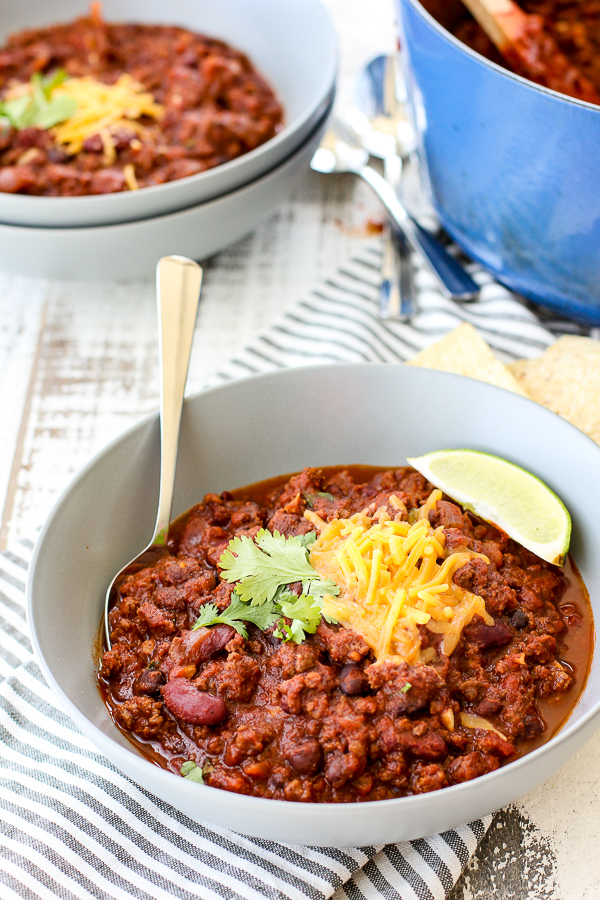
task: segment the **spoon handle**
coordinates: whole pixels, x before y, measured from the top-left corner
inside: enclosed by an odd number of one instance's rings
[[[479,287],[459,263],[450,255],[436,238],[412,219],[396,195],[393,189],[377,171],[367,164],[354,171],[363,178],[377,194],[415,252],[424,259],[445,294],[455,299],[466,300],[473,299],[479,292]]]
[[[159,504],[152,544],[161,545],[165,543],[169,525],[172,505],[180,425],[185,387],[200,296],[203,272],[201,267],[192,260],[178,256],[162,257],[157,266],[157,286],[160,368],[160,402],[161,458]]]

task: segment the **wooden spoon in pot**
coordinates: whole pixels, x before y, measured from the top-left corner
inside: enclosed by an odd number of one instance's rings
[[[462,0],[465,5],[515,73],[544,86],[581,100],[600,105],[600,93],[593,84],[561,51],[552,37],[544,28],[544,21],[541,16],[526,13],[512,0]]]

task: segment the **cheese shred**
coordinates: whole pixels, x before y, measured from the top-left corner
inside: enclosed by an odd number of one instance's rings
[[[128,74],[122,74],[114,84],[107,84],[99,81],[90,76],[70,78],[53,90],[53,96],[68,96],[76,101],[77,109],[71,117],[51,129],[57,143],[63,145],[70,154],[80,153],[86,139],[94,135],[101,135],[106,160],[110,160],[114,153],[113,134],[123,129],[143,134],[143,126],[138,120],[144,116],[156,120],[163,115],[163,107],[154,101],[154,96]]]
[[[461,588],[453,582],[454,573],[477,554],[465,548],[454,552],[446,552],[444,529],[431,527],[428,515],[442,495],[435,489],[423,506],[406,521],[406,509],[390,501],[390,506],[397,511],[393,519],[383,506],[371,516],[362,511],[346,519],[317,523],[308,511],[306,516],[318,527],[319,535],[311,549],[310,562],[322,578],[332,580],[341,587],[339,597],[324,596],[323,613],[362,635],[379,661],[393,659],[413,664],[432,660],[431,647],[421,650],[420,625],[441,636],[440,651],[448,657],[458,645],[463,628],[478,614],[487,624],[494,624],[482,598]]]

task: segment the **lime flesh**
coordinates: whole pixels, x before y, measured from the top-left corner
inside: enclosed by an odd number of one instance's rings
[[[483,519],[496,525],[516,541],[544,560],[557,565],[563,565],[568,551],[571,532],[571,520],[568,511],[557,495],[537,477],[524,469],[496,456],[472,450],[438,450],[416,458],[408,458],[408,462],[438,488],[465,508]]]

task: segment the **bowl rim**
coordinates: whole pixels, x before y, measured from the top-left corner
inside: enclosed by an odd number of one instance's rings
[[[435,19],[423,6],[420,0],[397,0],[400,4],[404,3],[413,7],[415,13],[421,17],[438,35],[457,49],[473,59],[474,61],[491,69],[498,74],[508,78],[527,88],[568,104],[590,110],[600,115],[600,106],[574,97],[569,96],[548,87],[541,85],[511,71],[488,59],[458,39]]]
[[[110,746],[116,760],[125,760],[125,771],[131,766],[152,774],[167,787],[172,784],[173,772],[155,765],[138,752],[133,744],[125,747],[101,730],[77,708],[56,681],[41,651],[37,636],[33,611],[33,581],[37,562],[47,535],[64,500],[93,469],[99,459],[139,429],[143,429],[158,419],[158,413],[154,412],[144,417],[121,433],[95,454],[67,485],[54,504],[37,538],[28,571],[26,587],[26,612],[30,635],[36,658],[57,699],[66,708],[75,724],[87,734],[93,733],[96,747]],[[539,747],[498,769],[469,781],[442,788],[443,796],[457,800],[477,790],[480,785],[491,785],[507,777],[506,772],[531,765],[545,757],[558,746],[585,728],[600,711],[600,696],[575,724],[571,720],[586,690],[587,680],[582,692],[561,729]],[[344,817],[347,809],[398,809],[398,813],[415,811],[430,804],[440,791],[382,800],[335,803],[300,802],[293,803],[294,810],[303,810],[314,815],[316,810],[328,809],[331,816]],[[308,370],[316,372],[355,370],[366,363],[330,363],[304,367],[294,367],[250,375],[195,392],[185,398],[185,402],[198,402],[203,396],[217,393],[247,382],[253,385],[287,376],[300,377]],[[275,813],[282,810],[282,801],[223,791],[226,797],[222,802],[228,805],[243,800],[248,809]],[[433,370],[407,367],[418,379],[425,370],[429,377],[452,380],[458,388],[465,376]],[[556,414],[532,400],[513,393],[514,403],[532,405],[546,417],[555,421]],[[587,435],[566,420],[561,419],[562,425],[575,431],[600,453],[600,447]],[[366,364],[372,369],[388,370],[399,367],[393,362]],[[502,388],[469,378],[493,392],[511,393]],[[213,796],[216,789],[204,784],[197,784],[206,797]],[[97,656],[93,651],[90,657],[94,663],[94,679],[96,674]],[[592,648],[591,666],[597,651],[596,639]],[[98,690],[98,700],[102,701]],[[114,729],[120,731],[114,723]]]
[[[339,63],[339,42],[329,13],[321,0],[309,0],[320,12],[324,29],[329,39],[327,62],[322,68],[319,87],[308,106],[290,122],[285,122],[281,130],[271,138],[248,152],[204,171],[155,185],[140,188],[144,197],[159,196],[181,182],[187,185],[196,184],[201,180],[208,182],[215,180],[220,175],[237,172],[243,165],[251,163],[269,150],[275,150],[295,135],[305,124],[313,119],[321,107],[329,108],[331,96],[335,89]],[[85,214],[85,207],[106,206],[120,196],[139,196],[139,191],[121,191],[112,193],[65,197],[49,197],[36,195],[0,193],[0,216],[5,215],[1,205],[18,205],[23,209],[42,203],[52,203],[55,208],[68,212],[71,208]],[[279,87],[268,80],[279,100]],[[210,196],[202,202],[208,202],[222,195]],[[75,226],[42,226],[25,226],[26,227],[79,227]],[[262,70],[258,69],[259,74],[263,77]],[[229,193],[231,189],[227,189],[222,193]],[[1,224],[13,224],[8,221]]]

